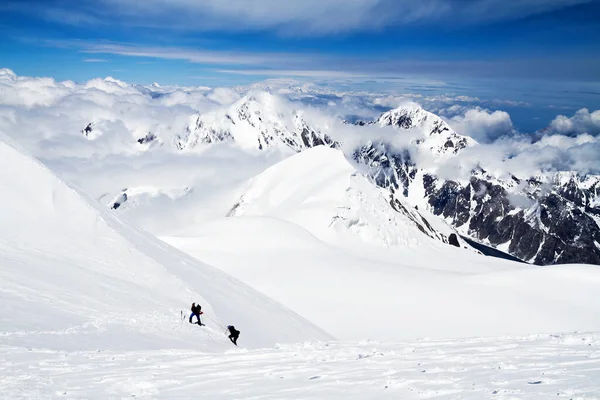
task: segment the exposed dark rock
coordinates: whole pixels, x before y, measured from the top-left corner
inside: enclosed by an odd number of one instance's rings
[[[499,258],[517,262],[523,263],[523,261],[511,255],[498,250],[492,247],[484,245],[469,238],[462,236],[460,237],[471,246],[483,254],[487,256]]]
[[[111,207],[111,209],[115,210],[117,209],[124,203],[128,200],[128,197],[126,193],[124,192],[116,199]]]
[[[505,245],[513,257],[540,265],[560,263],[583,263],[600,264],[600,212],[598,198],[600,191],[600,178],[558,173],[554,181],[543,181],[540,177],[519,178],[513,175],[508,182],[499,181],[489,176],[482,167],[473,169],[471,178],[467,183],[453,180],[443,180],[431,174],[424,175],[423,182],[426,198],[432,212],[478,240],[494,246]],[[354,161],[367,166],[367,173],[377,185],[407,196],[409,185],[413,180],[418,169],[406,150],[394,150],[385,143],[367,143],[353,152]],[[401,113],[384,115],[377,121],[404,128],[409,127],[413,120]],[[459,150],[468,145],[465,139],[457,135],[450,135],[443,148]],[[507,189],[516,184],[522,198],[530,200],[530,206],[517,206],[511,202],[511,194]],[[434,123],[432,134],[447,133],[443,124]],[[415,144],[425,144],[425,139]]]
[[[81,131],[84,136],[89,137],[89,136],[93,131],[94,124],[95,123],[91,122]]]
[[[335,148],[339,148],[340,144],[332,139],[327,135],[318,133],[313,130],[306,125],[304,125],[300,134],[302,141],[303,145],[307,148],[323,145]],[[287,144],[291,147],[296,145],[292,142]]]
[[[148,132],[149,133],[145,136],[136,140],[140,144],[145,144],[153,142],[157,139],[157,137],[154,133]]]
[[[453,245],[451,246],[459,247],[460,249],[460,244],[457,236],[455,233],[451,233],[448,238],[448,244]]]
[[[419,230],[426,235],[439,240],[443,240],[443,237],[433,228],[429,222],[418,213],[413,213],[408,210],[401,202],[392,195],[391,194],[390,203],[393,210],[399,213],[404,215],[413,221]]]

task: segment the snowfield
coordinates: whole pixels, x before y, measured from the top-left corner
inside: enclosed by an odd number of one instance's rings
[[[455,131],[445,120],[414,105],[387,112],[374,122],[356,126],[275,94],[247,93],[250,89],[144,87],[106,78],[82,84],[16,76],[11,70],[0,70],[0,399],[109,398],[392,399],[600,399],[600,268],[584,264],[540,267],[484,256],[455,235],[457,230],[430,209],[425,192],[437,186],[412,188],[407,197],[364,176],[370,167],[392,182],[400,182],[399,171],[422,183],[425,170],[391,170],[396,154],[375,145],[386,135],[397,148],[412,142],[428,155],[450,160],[459,153],[480,159],[494,154],[475,153],[476,141]],[[187,323],[191,302],[202,304],[204,328]],[[242,331],[237,348],[226,337],[228,323]],[[471,171],[470,163],[442,172]]]
[[[308,343],[278,346],[274,348],[248,351],[238,350],[216,353],[203,353],[196,350],[112,351],[83,351],[69,352],[7,347],[0,348],[0,392],[9,399],[87,398],[92,399],[121,398],[164,399],[187,398],[233,399],[355,399],[550,399],[600,399],[600,342],[596,333],[576,333],[561,335],[531,335],[523,337],[509,337],[387,343],[373,341]]]
[[[227,348],[231,345],[224,334],[216,335],[204,332],[197,326],[179,325],[181,309],[187,312],[193,300],[202,303],[208,327],[222,331],[227,324],[237,325],[243,331],[244,346],[253,347],[271,346],[279,342],[292,342],[310,339],[330,339],[329,335],[263,295],[216,269],[201,263],[134,227],[126,225],[112,212],[64,183],[38,162],[31,159],[4,142],[0,142],[0,185],[3,189],[0,213],[0,299],[2,314],[0,329],[2,344],[66,350],[188,348],[204,349]]]
[[[357,243],[367,243],[385,247],[395,246],[414,247],[430,240],[416,227],[420,222],[428,234],[434,236],[434,232],[422,223],[420,216],[409,207],[402,213],[390,212],[389,207],[390,198],[389,193],[375,186],[363,176],[347,161],[342,152],[325,146],[318,146],[288,158],[271,167],[250,181],[246,190],[232,209],[228,216],[268,216],[292,222],[306,229],[324,241],[340,244]]]

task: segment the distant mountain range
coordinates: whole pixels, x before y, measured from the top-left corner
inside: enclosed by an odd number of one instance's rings
[[[221,142],[233,142],[248,150],[283,149],[292,153],[323,145],[345,150],[347,158],[354,160],[375,184],[390,191],[391,197],[418,209],[425,209],[442,218],[461,234],[527,262],[539,265],[570,263],[600,264],[600,175],[581,175],[570,171],[547,174],[541,172],[533,176],[521,176],[509,175],[511,179],[500,179],[487,172],[483,166],[470,167],[469,179],[442,177],[422,165],[410,150],[394,145],[395,137],[371,139],[369,135],[357,146],[349,150],[347,146],[343,146],[344,138],[335,135],[335,130],[306,118],[305,112],[266,92],[260,92],[242,98],[229,107],[191,117],[188,128],[174,139],[174,144],[178,150],[189,151],[200,145]],[[476,149],[478,142],[472,138],[454,131],[442,118],[413,103],[384,113],[374,120],[353,122],[357,130],[390,127],[397,129],[399,136],[409,132],[416,137],[412,142],[413,148],[429,151],[433,158],[444,159],[455,157],[467,148]],[[156,136],[150,132],[140,143],[156,140]],[[94,124],[90,124],[82,133],[89,135]]]

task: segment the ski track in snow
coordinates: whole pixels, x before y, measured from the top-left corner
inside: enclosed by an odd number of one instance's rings
[[[189,350],[168,350],[123,352],[99,351],[67,352],[15,347],[0,347],[0,392],[6,399],[31,398],[211,398],[277,399],[284,398],[355,398],[366,399],[393,398],[416,399],[448,398],[457,399],[546,399],[550,398],[587,399],[600,399],[600,342],[597,333],[572,333],[557,335],[532,335],[524,337],[479,338],[454,340],[424,340],[396,344],[371,341],[356,342],[305,343],[252,351],[236,348],[221,354],[210,354]]]

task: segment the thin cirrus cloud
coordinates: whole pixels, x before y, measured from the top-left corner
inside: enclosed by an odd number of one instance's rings
[[[447,18],[454,23],[480,23],[492,21],[517,19],[591,2],[593,0],[521,0],[508,3],[503,0],[291,0],[284,1],[276,0],[225,0],[146,0],[142,2],[131,0],[43,0],[27,0],[23,1],[7,0],[16,7],[21,3],[34,4],[36,13],[43,18],[75,25],[97,24],[108,25],[117,24],[172,29],[182,29],[198,31],[218,31],[271,30],[298,35],[325,35],[329,34],[374,31],[390,27],[416,23],[435,23]]]
[[[79,48],[83,53],[94,54],[111,54],[136,57],[187,61],[192,63],[205,64],[244,65],[299,65],[303,64],[307,66],[324,58],[316,55],[311,57],[311,63],[302,55],[291,53],[243,52],[243,51],[208,50],[172,47],[155,47],[139,46],[116,43],[91,43],[78,41],[68,42],[51,41],[50,45]]]
[[[281,70],[259,69],[223,69],[215,71],[217,72],[225,74],[233,74],[255,76],[272,76],[295,77],[333,78],[368,78],[377,77],[377,74],[371,73],[363,73],[355,72],[357,73],[335,70]]]
[[[108,54],[151,59],[179,60],[199,64],[219,66],[218,72],[232,74],[282,76],[323,77],[383,77],[396,78],[408,75],[444,75],[494,77],[563,78],[600,79],[600,59],[581,60],[577,59],[513,59],[479,60],[470,59],[456,60],[445,60],[392,57],[388,54],[357,57],[347,54],[327,55],[315,53],[271,52],[217,50],[163,46],[144,46],[121,43],[98,43],[75,40],[77,41],[46,41],[51,46],[73,48],[83,53],[94,55]]]
[[[199,64],[234,67],[238,69],[218,69],[214,71],[223,74],[230,74],[260,76],[319,77],[330,78],[374,77],[378,75],[378,71],[360,70],[364,65],[357,60],[353,63],[353,67],[358,70],[348,71],[332,68],[340,62],[340,58],[315,54],[252,52],[216,50],[208,50],[172,47],[156,47],[140,46],[118,43],[96,43],[81,41],[50,41],[46,42],[51,46],[78,49],[81,53],[98,55],[105,54],[152,59],[176,60]],[[106,60],[99,58],[85,58],[84,62],[101,62]],[[139,61],[143,63],[154,61]]]
[[[472,70],[477,71],[490,70],[491,65],[483,69],[484,63],[477,61],[470,62],[460,61],[453,62],[432,60],[423,61],[417,60],[399,60],[379,59],[375,57],[363,58],[356,58],[346,55],[331,55],[284,52],[255,52],[201,49],[165,46],[143,46],[121,43],[99,43],[76,40],[72,41],[50,41],[46,42],[51,46],[76,49],[85,54],[102,55],[106,54],[151,59],[176,60],[198,64],[225,67],[215,70],[220,73],[229,74],[264,76],[317,77],[332,78],[371,77],[384,76],[390,78],[397,78],[407,74],[412,74],[425,71],[430,73]]]

